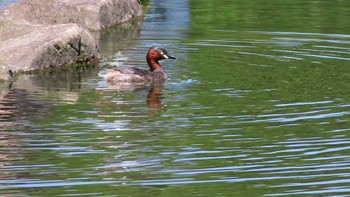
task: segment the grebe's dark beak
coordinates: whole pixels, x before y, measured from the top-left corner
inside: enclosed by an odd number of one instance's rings
[[[177,59],[175,57],[168,55],[164,55],[162,56],[166,59]]]

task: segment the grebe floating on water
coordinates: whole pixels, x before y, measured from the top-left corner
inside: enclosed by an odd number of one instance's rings
[[[167,76],[164,70],[159,63],[159,60],[166,59],[177,59],[169,55],[167,51],[163,48],[158,46],[152,46],[149,50],[146,56],[147,62],[150,68],[150,70],[143,69],[134,67],[118,67],[111,70],[107,72],[104,76],[105,80],[110,84],[128,84],[126,83],[135,84],[139,84],[150,83],[154,82],[159,83],[165,82]]]

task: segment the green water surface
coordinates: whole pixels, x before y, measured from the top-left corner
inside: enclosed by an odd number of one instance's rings
[[[350,196],[350,72],[350,2],[343,0],[326,1],[308,0],[219,0],[160,0],[151,1],[143,21],[113,27],[101,33],[100,46],[104,58],[101,64],[94,68],[21,76],[12,84],[1,84],[0,121],[0,192],[3,196],[179,196],[183,197],[274,196]],[[161,62],[170,77],[163,87],[153,88],[149,86],[133,91],[117,90],[108,86],[98,75],[112,65],[126,64],[145,68],[145,53],[151,45],[163,45],[178,60]]]

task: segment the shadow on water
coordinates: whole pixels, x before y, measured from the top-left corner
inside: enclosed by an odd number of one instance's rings
[[[71,69],[64,70],[60,69],[59,71],[47,70],[40,74],[20,75],[15,77],[12,81],[5,83],[1,83],[0,92],[0,165],[0,183],[1,187],[8,185],[14,180],[28,182],[31,176],[27,170],[45,166],[45,165],[26,163],[22,165],[20,161],[29,160],[38,153],[31,148],[37,143],[41,145],[52,140],[48,135],[42,135],[43,133],[39,126],[34,126],[37,121],[45,122],[45,119],[49,119],[58,115],[50,113],[50,108],[56,105],[69,105],[76,104],[79,99],[79,93],[81,90],[81,80],[97,73],[93,68],[81,70]],[[25,194],[25,192],[15,191],[14,196],[20,196]],[[46,128],[48,133],[56,131],[54,129]]]
[[[133,45],[135,44],[136,40],[139,36],[141,31],[142,21],[138,20],[127,23],[120,24],[101,31],[101,32],[96,33],[96,36],[99,41],[100,50],[102,54],[102,56],[107,57],[107,58],[112,56],[120,50],[123,49],[128,48]]]
[[[39,73],[17,75],[10,81],[1,83],[0,90],[0,121],[2,125],[8,125],[9,128],[17,125],[21,127],[25,126],[34,120],[38,120],[52,116],[54,116],[48,111],[50,107],[59,104],[74,104],[78,102],[79,98],[79,93],[82,87],[82,81],[95,75],[97,75],[96,66],[92,66],[88,68],[70,68],[48,69]]]

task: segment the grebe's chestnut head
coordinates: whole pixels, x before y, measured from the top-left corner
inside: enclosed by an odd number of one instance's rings
[[[154,46],[150,48],[148,52],[146,57],[147,59],[150,58],[155,60],[170,59],[177,59],[174,57],[169,55],[167,51],[163,48],[158,46]]]
[[[156,69],[160,69],[161,67],[158,61],[164,59],[176,59],[176,58],[168,54],[168,52],[163,48],[159,46],[154,46],[150,48],[146,56],[147,61],[149,66],[150,66],[151,70],[152,71]]]

